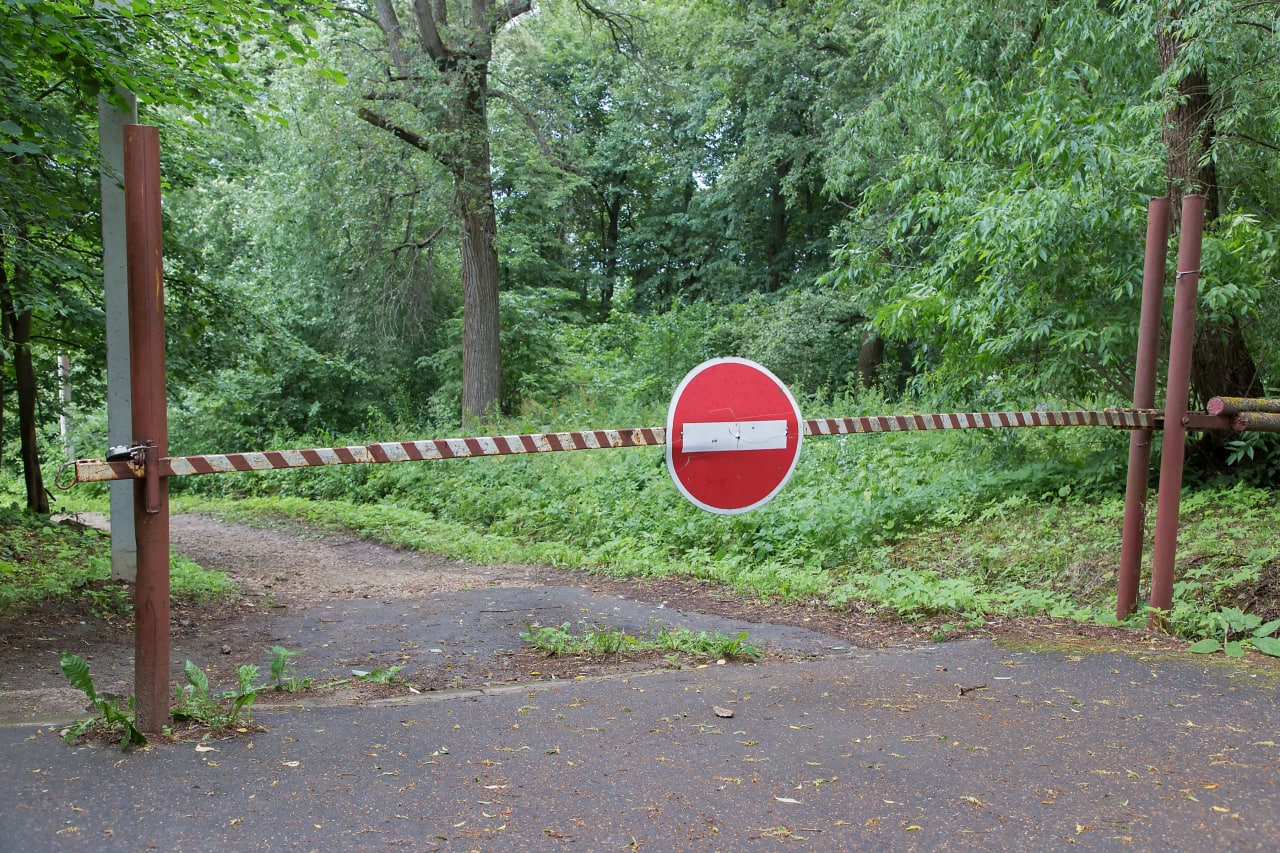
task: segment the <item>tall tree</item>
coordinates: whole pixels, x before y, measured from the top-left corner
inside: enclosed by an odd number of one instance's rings
[[[387,63],[381,89],[371,85],[365,100],[381,107],[360,106],[359,117],[436,159],[451,174],[453,182],[452,208],[459,225],[463,290],[463,419],[483,421],[501,402],[501,380],[497,230],[492,184],[489,127],[489,71],[495,35],[505,26],[532,10],[532,0],[448,2],[444,0],[415,0],[410,4],[413,28],[407,32],[392,0],[374,0],[368,20],[375,21],[385,40]]]
[[[1253,80],[1280,57],[1275,49],[1258,51],[1254,29],[1270,34],[1263,42],[1275,42],[1274,19],[1280,3],[1266,1],[1246,4],[1190,3],[1180,0],[1162,0],[1157,5],[1155,41],[1167,94],[1167,106],[1161,130],[1166,153],[1168,188],[1176,226],[1180,225],[1182,198],[1187,192],[1205,195],[1205,226],[1210,231],[1227,206],[1218,174],[1218,162],[1226,152],[1217,145],[1217,126],[1221,110],[1235,92],[1215,90],[1209,66],[1215,59],[1212,49],[1197,42],[1226,38],[1245,58],[1236,71]],[[1192,392],[1201,406],[1214,395],[1257,396],[1263,392],[1260,372],[1247,344],[1241,321],[1241,304],[1225,310],[1211,310],[1198,322],[1192,360]],[[1279,140],[1255,139],[1251,142],[1276,150]],[[1206,446],[1221,446],[1223,438],[1210,432]],[[1228,67],[1219,61],[1219,71],[1228,74]]]
[[[1141,42],[1113,37],[1117,17],[1104,6],[1020,0],[940,0],[925,4],[896,0],[878,8],[857,60],[867,71],[866,96],[847,107],[842,131],[830,137],[834,183],[857,208],[844,224],[846,243],[835,251],[830,282],[852,292],[885,335],[914,343],[919,373],[939,372],[950,393],[1094,394],[1104,384],[1122,398],[1136,304],[1133,295],[1143,190],[1154,186],[1160,162],[1155,158],[1149,112],[1141,107],[1151,78]]]

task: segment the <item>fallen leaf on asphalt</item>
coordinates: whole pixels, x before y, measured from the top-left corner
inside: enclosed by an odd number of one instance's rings
[[[196,744],[195,750],[199,753],[207,752],[212,751],[216,751],[216,748],[203,744]]]
[[[775,795],[775,800],[779,802],[785,803],[796,804],[800,804],[800,801],[793,798],[785,797],[776,797]]]
[[[288,767],[297,767],[300,765],[300,761],[288,761],[282,762],[282,765]]]
[[[713,706],[712,710],[717,717],[726,718],[732,718],[734,715],[734,711],[720,706]]]

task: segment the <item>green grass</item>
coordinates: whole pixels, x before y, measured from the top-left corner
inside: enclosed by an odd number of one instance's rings
[[[817,600],[836,606],[852,606],[907,620],[949,619],[976,622],[995,616],[1033,615],[1101,622],[1113,622],[1123,500],[1120,496],[1084,499],[1036,498],[1014,494],[954,521],[932,517],[898,534],[851,545],[835,555],[827,545],[798,535],[779,553],[766,557],[727,542],[681,548],[663,544],[654,529],[665,525],[637,518],[630,533],[596,545],[577,536],[575,524],[545,525],[537,536],[438,516],[388,500],[375,505],[291,498],[201,501],[198,506],[250,523],[273,514],[348,529],[371,539],[483,562],[531,561],[627,576],[683,575],[713,580],[766,599]],[[1185,497],[1172,627],[1192,639],[1217,629],[1224,608],[1246,608],[1267,619],[1280,616],[1280,520],[1274,492],[1239,486],[1229,489],[1194,492]],[[690,521],[719,527],[727,540],[743,522],[734,517]],[[767,544],[781,537],[762,523],[757,535]],[[794,524],[794,512],[781,512],[775,524]],[[1154,523],[1154,500],[1148,519],[1148,547]],[[545,510],[532,506],[529,511],[546,520]],[[1139,612],[1132,622],[1143,625],[1146,616]]]
[[[565,622],[557,626],[542,626],[527,622],[525,631],[519,636],[531,647],[552,656],[575,655],[619,656],[628,651],[658,650],[704,658],[720,658],[728,660],[755,660],[762,655],[761,649],[749,642],[747,632],[742,630],[732,637],[718,632],[695,631],[683,628],[672,629],[664,627],[648,635],[634,636],[612,626],[590,626],[577,635],[572,630],[571,623]]]
[[[114,614],[126,612],[130,601],[129,587],[110,582],[110,541],[106,533],[67,521],[55,522],[11,506],[0,510],[0,612],[53,603],[86,603],[95,611]],[[224,573],[210,571],[183,557],[175,557],[171,562],[171,590],[174,598],[181,601],[199,601],[217,598],[234,592],[236,588]]]

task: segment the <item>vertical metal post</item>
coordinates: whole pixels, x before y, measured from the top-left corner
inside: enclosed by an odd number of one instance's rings
[[[123,108],[118,107],[105,95],[100,96],[98,108],[101,158],[100,172],[107,386],[107,440],[109,446],[130,446],[133,438],[129,388],[130,378],[127,263],[123,179],[124,161],[123,146],[125,125],[137,123],[136,99],[129,91],[117,88],[117,94],[124,102]],[[114,580],[135,581],[137,562],[133,520],[133,481],[117,480],[109,483],[111,560],[111,575]]]
[[[1184,421],[1188,410],[1191,366],[1200,271],[1205,199],[1199,195],[1184,195],[1176,276],[1166,397],[1151,588],[1149,603],[1153,610],[1149,624],[1154,630],[1165,627],[1162,615],[1171,610],[1174,566],[1176,554],[1186,432]]]
[[[1134,409],[1154,409],[1159,338],[1167,251],[1170,202],[1168,197],[1151,199],[1149,204],[1133,402]],[[1148,489],[1152,429],[1131,431],[1121,556],[1118,573],[1116,615],[1117,620],[1124,620],[1130,615],[1137,601],[1144,533],[1144,521]]]
[[[168,478],[158,476],[159,459],[168,455],[167,434],[159,136],[155,127],[129,125],[124,128],[124,170],[129,292],[129,324],[132,420],[135,443],[146,445],[146,477],[135,486],[134,519],[137,547],[137,577],[135,587],[135,723],[142,732],[157,733],[169,722],[170,610]]]

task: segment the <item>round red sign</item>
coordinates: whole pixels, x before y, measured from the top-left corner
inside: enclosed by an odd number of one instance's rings
[[[783,487],[797,464],[803,434],[799,406],[785,385],[767,369],[753,362],[735,357],[710,360],[693,369],[678,386],[669,409],[666,435],[668,468],[678,489],[695,505],[722,515],[743,512],[764,504]]]

